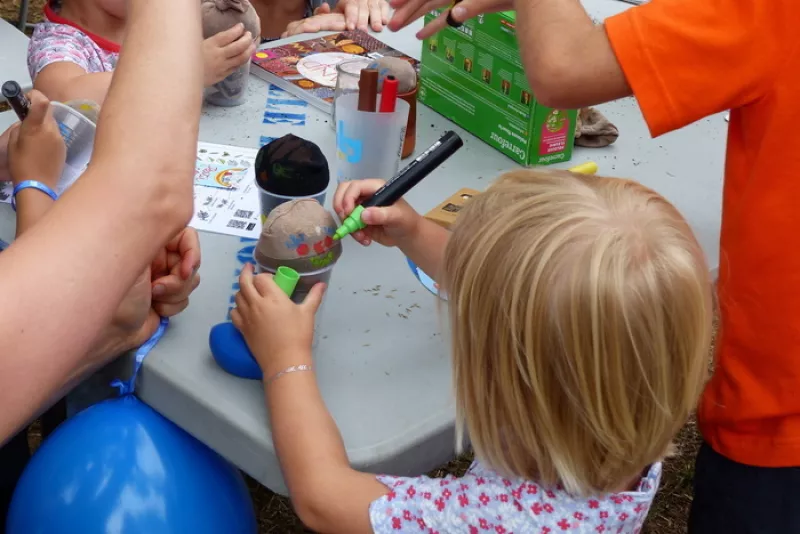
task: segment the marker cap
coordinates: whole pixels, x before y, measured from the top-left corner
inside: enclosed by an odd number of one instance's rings
[[[333,238],[335,240],[339,240],[348,235],[356,231],[366,228],[368,226],[362,220],[361,216],[365,208],[359,204],[353,211],[343,222],[341,226],[336,231]]]
[[[274,281],[288,297],[291,297],[299,281],[300,277],[298,273],[294,269],[284,266],[279,266],[273,277]]]

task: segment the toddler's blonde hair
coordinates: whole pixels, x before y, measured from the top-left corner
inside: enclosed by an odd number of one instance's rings
[[[454,374],[460,439],[464,426],[478,458],[503,474],[535,480],[549,486],[560,483],[573,494],[585,495],[622,490],[650,464],[666,456],[672,439],[694,409],[705,380],[712,325],[711,284],[704,256],[687,223],[670,203],[658,194],[633,181],[573,174],[565,171],[520,171],[507,174],[465,206],[446,249],[443,282],[448,294],[452,328]]]

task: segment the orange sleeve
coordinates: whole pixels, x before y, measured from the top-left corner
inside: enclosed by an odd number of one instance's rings
[[[605,20],[605,28],[612,47],[647,122],[652,135],[656,136],[680,128],[711,114],[742,106],[765,95],[770,88],[781,59],[791,53],[795,47],[795,41],[781,43],[787,23],[786,18],[795,19],[800,11],[787,5],[797,1],[721,0],[652,0],[646,4],[632,8]]]

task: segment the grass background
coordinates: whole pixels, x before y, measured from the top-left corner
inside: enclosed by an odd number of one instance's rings
[[[677,454],[665,461],[661,486],[642,534],[677,534],[686,532],[686,521],[691,501],[694,458],[701,440],[694,420],[690,420],[676,438]],[[285,498],[274,493],[248,478],[248,483],[259,520],[261,534],[290,534],[312,532],[305,529],[293,512],[290,502]],[[430,473],[431,476],[443,476],[447,474],[462,474],[468,467],[472,458],[465,455]],[[20,0],[0,0],[0,15],[7,20],[16,21]],[[35,22],[41,19],[41,10],[45,0],[32,0],[29,15],[29,22]],[[36,449],[40,441],[37,424],[32,426],[29,438],[31,446]]]

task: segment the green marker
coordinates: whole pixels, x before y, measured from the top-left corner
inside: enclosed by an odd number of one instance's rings
[[[294,269],[283,266],[279,266],[276,272],[273,276],[273,280],[290,299],[299,281],[300,276]]]
[[[448,131],[433,145],[425,151],[370,197],[354,209],[335,232],[333,239],[338,240],[356,231],[363,229],[367,226],[362,219],[362,214],[365,209],[371,207],[382,207],[389,206],[395,203],[413,187],[463,146],[463,140],[454,132]]]

